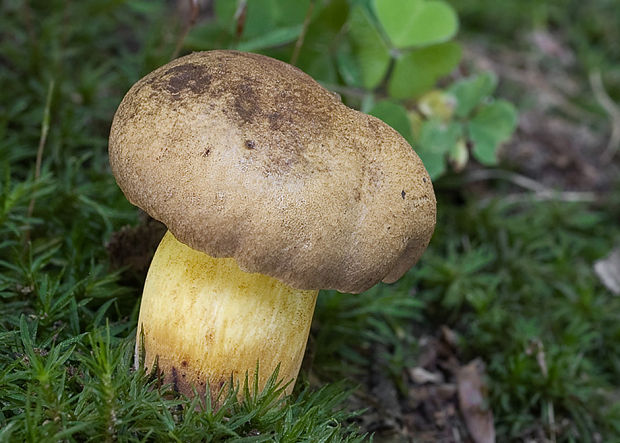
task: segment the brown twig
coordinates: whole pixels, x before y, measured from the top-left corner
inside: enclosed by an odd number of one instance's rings
[[[553,200],[567,202],[593,202],[597,200],[597,195],[591,192],[557,191],[548,187],[543,184],[523,175],[507,171],[490,169],[474,171],[468,174],[465,180],[469,182],[478,181],[483,181],[491,179],[496,179],[508,181],[517,186],[532,192],[532,193],[508,195],[503,198],[504,201],[511,203],[517,203],[531,199],[541,201]]]
[[[245,25],[247,13],[247,0],[240,0],[238,4],[233,18],[236,24],[235,31],[235,47],[238,45],[242,35],[245,28]]]
[[[312,14],[314,8],[315,0],[310,0],[310,1],[303,24],[303,26],[299,36],[296,42],[295,46],[290,62],[291,65],[296,65],[299,54],[304,41],[307,30],[309,26]]]
[[[174,51],[172,55],[171,59],[176,59],[178,56],[183,46],[185,39],[195,24],[198,18],[200,8],[199,7],[198,0],[189,0],[190,6],[190,16],[184,25],[183,31],[179,37]]]
[[[496,179],[508,181],[522,188],[539,193],[548,191],[548,189],[545,185],[530,178],[519,174],[508,171],[495,169],[481,169],[479,170],[473,171],[467,174],[466,181],[483,181],[491,179]]]
[[[602,79],[601,72],[597,70],[589,73],[589,79],[592,90],[595,97],[600,106],[605,110],[609,118],[611,126],[611,132],[607,146],[602,155],[603,161],[607,162],[611,160],[615,154],[620,148],[620,109],[614,102],[608,94],[604,86]]]

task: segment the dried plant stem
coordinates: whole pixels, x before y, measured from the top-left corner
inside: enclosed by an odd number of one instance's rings
[[[197,20],[199,13],[199,7],[198,0],[189,0],[190,6],[190,15],[189,19],[184,25],[183,30],[178,40],[174,51],[172,55],[171,59],[176,59],[179,55],[183,46],[185,39],[195,24]]]
[[[556,426],[554,408],[553,402],[549,401],[548,403],[547,412],[547,416],[549,427],[549,439],[551,443],[556,443],[557,439],[556,434]]]
[[[302,46],[311,20],[312,14],[314,8],[315,0],[310,0],[310,1],[303,24],[303,26],[299,36],[296,42],[295,47],[293,53],[291,57],[290,64],[296,65],[299,55]]]
[[[49,130],[50,122],[50,112],[53,93],[55,85],[55,80],[50,80],[48,87],[44,111],[43,116],[38,147],[36,157],[34,181],[35,185],[35,189],[38,181],[40,179],[43,154]],[[34,212],[35,202],[34,190],[28,208],[27,215],[29,219]],[[29,226],[26,232],[27,239],[29,239]]]
[[[608,94],[604,86],[602,79],[601,72],[597,70],[590,73],[589,78],[591,87],[594,95],[598,103],[607,112],[611,126],[611,132],[606,149],[603,153],[602,158],[605,161],[610,161],[618,150],[620,149],[620,107],[617,106]]]
[[[235,35],[235,47],[238,45],[244,30],[247,10],[247,0],[239,0],[238,3],[237,8],[234,14],[234,20],[236,24]]]
[[[479,170],[468,174],[465,180],[470,182],[477,181],[482,181],[492,179],[496,179],[508,181],[522,188],[533,192],[533,194],[525,194],[507,195],[502,200],[512,203],[517,203],[528,199],[541,200],[554,200],[568,202],[592,202],[597,200],[597,195],[591,192],[557,191],[546,186],[528,177],[508,171],[498,170]]]

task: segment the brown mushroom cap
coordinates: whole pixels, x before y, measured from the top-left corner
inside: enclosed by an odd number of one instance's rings
[[[298,289],[335,289],[345,292],[362,292],[380,281],[393,282],[402,276],[418,259],[427,246],[435,226],[436,203],[431,181],[420,159],[401,136],[382,121],[349,108],[305,73],[290,65],[262,55],[232,51],[198,52],[178,59],[150,73],[132,87],[119,106],[112,125],[109,148],[111,167],[118,183],[128,200],[164,223],[179,241],[215,257],[234,257],[243,270],[270,275]]]

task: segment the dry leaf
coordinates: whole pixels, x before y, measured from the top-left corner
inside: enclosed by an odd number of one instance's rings
[[[606,257],[595,262],[594,267],[595,272],[604,286],[616,295],[620,295],[620,248],[616,248]]]
[[[459,400],[459,406],[469,432],[472,438],[475,443],[491,443],[495,442],[495,434],[492,411],[488,408],[487,387],[483,380],[484,366],[481,360],[477,359],[462,367],[461,367],[457,375],[457,381]]]
[[[427,383],[436,384],[443,382],[443,377],[441,373],[437,372],[432,372],[420,367],[409,368],[409,373],[414,383],[419,384],[423,384]]]
[[[458,349],[459,342],[459,338],[456,332],[455,332],[446,325],[442,325],[440,329],[442,338],[452,349]]]

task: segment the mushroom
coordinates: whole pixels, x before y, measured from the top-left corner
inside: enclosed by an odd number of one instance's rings
[[[143,345],[147,369],[156,363],[167,381],[183,394],[206,393],[207,385],[215,396],[226,382],[254,376],[257,368],[260,388],[279,365],[279,377],[292,388],[302,360],[319,288],[358,294],[381,281],[396,282],[418,259],[428,245],[435,226],[436,202],[430,178],[416,153],[396,131],[375,117],[353,110],[299,69],[278,60],[255,54],[224,50],[196,53],[179,58],[145,76],[130,89],[116,112],[111,130],[109,152],[112,170],[126,198],[168,227],[148,271],[140,310],[136,353]]]

